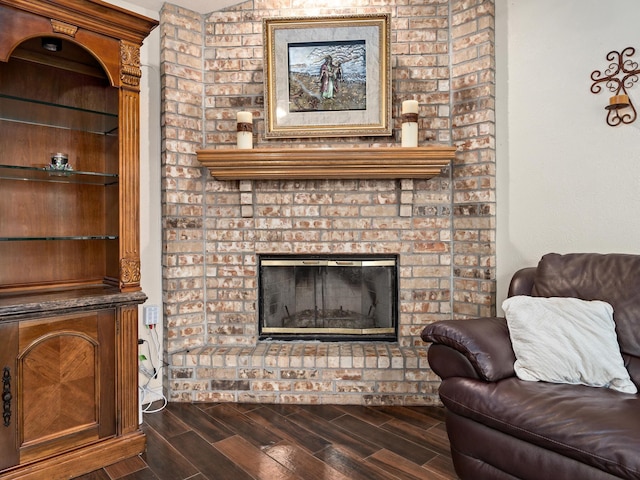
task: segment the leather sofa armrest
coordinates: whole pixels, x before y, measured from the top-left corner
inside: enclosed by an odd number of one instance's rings
[[[513,367],[516,359],[512,347],[506,320],[498,317],[492,318],[486,317],[467,320],[451,320],[436,322],[424,328],[421,335],[422,339],[433,344],[429,350],[429,359],[432,370],[443,379],[455,376],[477,378],[491,382],[516,375]],[[437,344],[449,348],[434,348]]]

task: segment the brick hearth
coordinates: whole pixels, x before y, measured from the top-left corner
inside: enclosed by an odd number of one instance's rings
[[[493,87],[493,2],[477,0],[436,1],[410,7],[391,1],[381,7],[365,1],[349,9],[319,9],[318,14],[353,14],[381,11],[392,13],[392,32],[394,117],[398,119],[401,101],[412,97],[420,102],[420,144],[434,141],[457,146],[459,151],[451,167],[433,179],[215,180],[197,161],[195,151],[202,148],[235,148],[235,114],[240,109],[254,112],[257,147],[398,146],[399,122],[392,138],[367,138],[264,141],[261,19],[268,16],[307,16],[309,11],[286,7],[276,0],[266,3],[253,1],[205,16],[166,4],[161,16],[163,62],[164,218],[165,359],[169,366],[164,385],[171,401],[213,401],[366,404],[437,404],[438,379],[427,366],[427,347],[418,336],[424,325],[439,319],[493,314],[495,280],[494,263],[495,241]],[[398,343],[257,342],[257,255],[262,254],[398,254],[400,259],[399,284],[400,315]]]
[[[201,347],[183,354],[173,354],[173,385],[186,393],[183,400],[273,403],[399,405],[423,405],[432,403],[438,378],[429,370],[425,347],[400,347],[394,344],[328,343],[262,343],[254,347]],[[192,381],[194,373],[199,381]]]

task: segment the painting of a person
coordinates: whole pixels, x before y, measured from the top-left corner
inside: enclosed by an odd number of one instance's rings
[[[334,97],[334,94],[338,92],[337,73],[342,71],[340,67],[333,64],[331,56],[326,56],[325,61],[322,65],[320,71],[320,91],[323,98],[330,99]]]
[[[288,64],[289,106],[290,112],[302,112],[366,110],[367,85],[366,78],[366,50],[364,40],[296,43],[289,43],[287,50]]]

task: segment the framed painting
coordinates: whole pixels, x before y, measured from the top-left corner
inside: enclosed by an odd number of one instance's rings
[[[373,14],[357,16],[276,18],[263,20],[265,83],[265,138],[367,136],[391,136],[390,14]]]

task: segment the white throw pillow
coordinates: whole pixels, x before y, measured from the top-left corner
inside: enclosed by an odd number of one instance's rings
[[[503,306],[516,359],[514,366],[515,373],[521,380],[576,384],[609,388],[626,393],[636,393],[637,389],[624,365],[617,339],[613,317],[613,307],[604,301],[587,301],[575,298],[514,296],[505,300]]]

